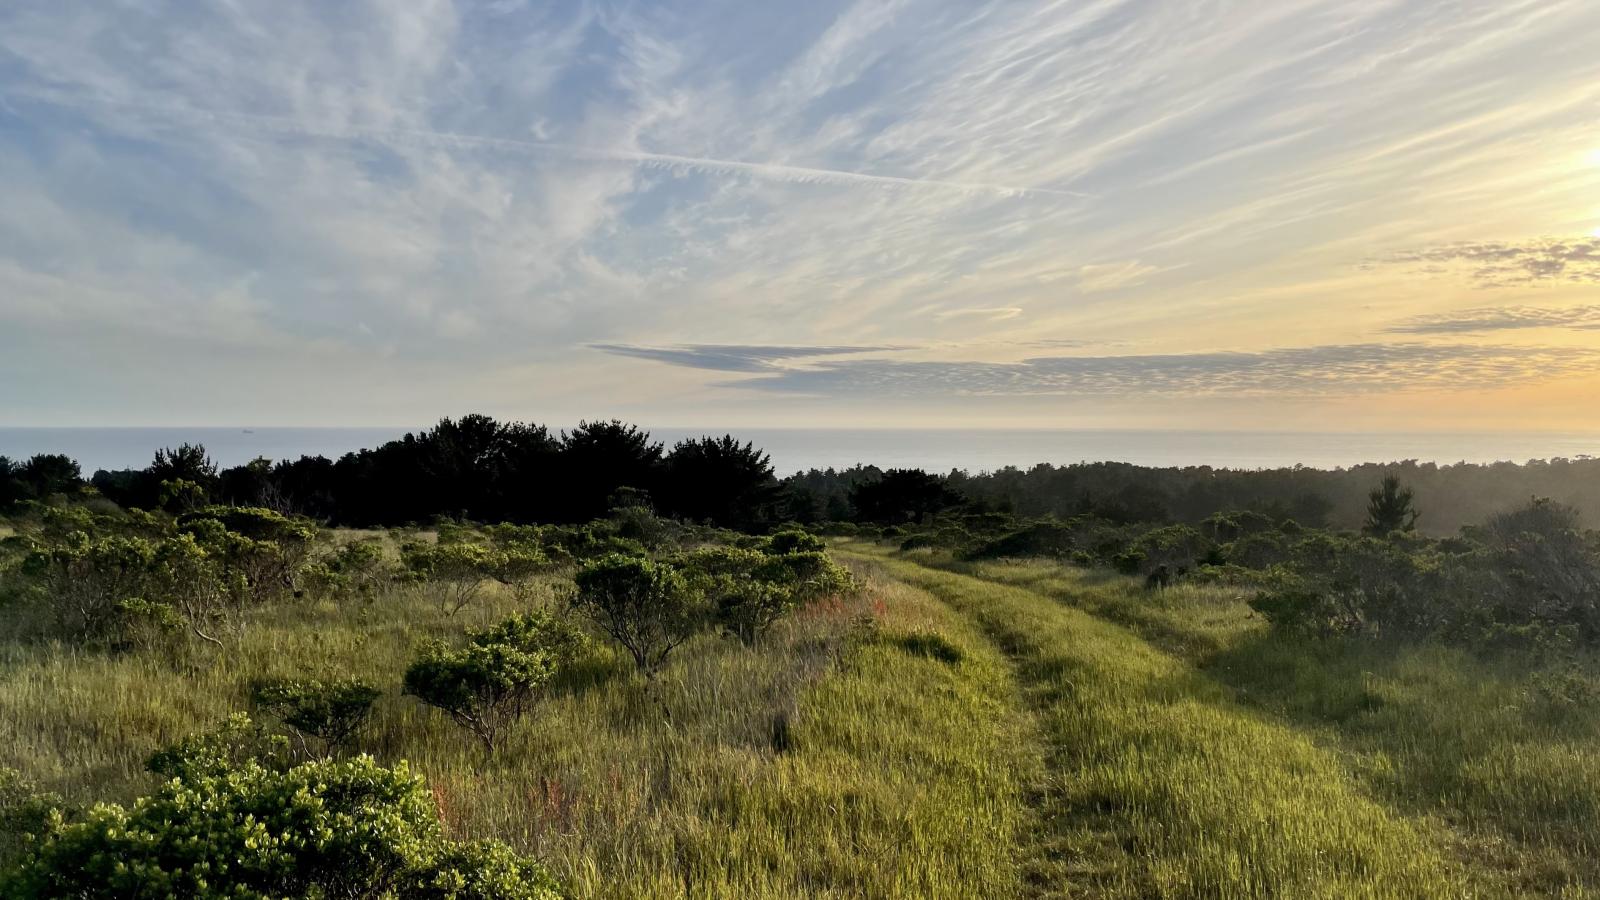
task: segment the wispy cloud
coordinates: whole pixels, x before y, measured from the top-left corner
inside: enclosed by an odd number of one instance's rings
[[[1600,330],[1600,305],[1582,305],[1563,308],[1520,306],[1478,308],[1412,317],[1389,327],[1387,332],[1406,334],[1448,334],[1540,328],[1567,328],[1583,330]]]
[[[1571,376],[1600,374],[1600,350],[1541,347],[1444,345],[1404,343],[1318,346],[1251,352],[1223,352],[1150,355],[1037,357],[1013,363],[953,361],[830,360],[732,384],[737,387],[761,391],[832,396],[1206,396],[1334,396],[1410,390],[1464,390],[1499,388]]]
[[[1122,262],[1082,266],[1078,272],[1080,290],[1090,293],[1115,290],[1139,285],[1150,275],[1158,270],[1157,266],[1145,265],[1135,259]]]
[[[1003,321],[1016,318],[1024,314],[1024,310],[1020,307],[1006,307],[980,308],[964,308],[945,310],[935,313],[933,318],[937,321],[946,321],[954,319],[977,319],[989,321]]]
[[[1544,238],[1520,242],[1466,242],[1398,252],[1367,263],[1369,267],[1386,264],[1416,267],[1428,272],[1443,273],[1460,269],[1480,287],[1490,288],[1523,284],[1564,282],[1600,284],[1600,237],[1574,239]]]
[[[876,346],[812,346],[688,344],[664,347],[601,343],[590,345],[593,349],[617,355],[657,361],[684,367],[717,371],[759,372],[779,369],[777,363],[815,358],[900,350],[905,348],[890,345]]]
[[[1590,0],[1408,4],[1382,0],[1225,0],[1214,6],[1117,0],[976,5],[958,0],[825,0],[805,4],[401,2],[147,3],[0,3],[0,352],[49,398],[28,407],[0,391],[0,419],[33,420],[38,409],[179,420],[198,371],[219,396],[269,396],[289,415],[340,423],[373,416],[404,422],[455,409],[463,396],[500,396],[523,413],[638,409],[690,421],[713,402],[726,421],[767,416],[771,393],[713,391],[696,371],[743,373],[820,390],[871,378],[917,390],[1045,392],[1086,380],[1015,355],[1157,346],[1176,359],[1216,346],[1367,342],[1389,324],[1363,311],[1381,307],[1404,335],[1467,331],[1418,314],[1503,305],[1439,292],[1550,287],[1549,307],[1583,303],[1596,278],[1590,239],[1456,245],[1461,235],[1587,230],[1600,183],[1591,118],[1600,97],[1600,8]],[[273,379],[212,365],[246,357],[272,360]],[[679,367],[659,384],[620,357],[653,359]],[[405,386],[404,365],[430,372],[431,400]],[[315,387],[364,370],[360,395]],[[1410,286],[1433,266],[1441,271],[1424,302]],[[1352,274],[1350,262],[1376,252],[1381,263]],[[138,368],[137,359],[181,360],[184,366]]]

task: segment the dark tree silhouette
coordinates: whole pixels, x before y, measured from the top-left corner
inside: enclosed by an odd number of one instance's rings
[[[662,444],[651,442],[649,432],[616,420],[579,423],[578,427],[562,435],[557,492],[561,517],[568,521],[587,521],[606,515],[609,501],[618,488],[630,487],[654,494],[662,462]]]
[[[62,454],[41,454],[34,456],[17,468],[16,476],[34,498],[42,499],[54,494],[75,492],[83,485],[81,470],[77,462]]]
[[[963,498],[948,487],[941,478],[916,469],[897,469],[886,471],[880,480],[860,483],[851,491],[850,500],[859,520],[883,523],[899,523],[916,522],[960,503]]]
[[[1383,478],[1379,486],[1369,492],[1366,520],[1362,532],[1375,537],[1386,537],[1392,534],[1413,531],[1420,514],[1414,507],[1414,494],[1411,488],[1402,486],[1398,476],[1388,475]]]
[[[157,451],[148,473],[154,482],[183,480],[192,482],[208,489],[214,486],[217,475],[217,465],[208,457],[204,445],[184,443],[176,448],[167,448]]]
[[[775,479],[768,455],[750,443],[741,444],[729,434],[719,438],[706,437],[679,442],[665,459],[664,496],[665,507],[673,514],[696,521],[708,520],[724,527],[748,528],[770,520],[777,496]]]

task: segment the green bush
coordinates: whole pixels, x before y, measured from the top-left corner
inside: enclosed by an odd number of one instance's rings
[[[505,726],[524,714],[534,692],[580,653],[586,642],[584,636],[564,620],[540,611],[507,619],[490,629],[469,633],[466,646],[455,650],[439,642],[431,642],[404,674],[404,692],[439,709],[477,736],[491,755]]]
[[[303,520],[290,518],[265,508],[213,506],[179,517],[178,531],[190,533],[222,565],[225,577],[242,580],[256,602],[263,602],[295,589],[297,577],[308,561],[317,535],[317,527]]]
[[[440,609],[448,615],[453,615],[472,603],[481,593],[484,581],[492,576],[503,555],[499,552],[478,544],[454,542],[437,544],[413,543],[402,546],[402,563],[413,577],[430,585],[435,593]]]
[[[56,633],[67,639],[118,644],[126,640],[133,624],[122,604],[147,592],[156,547],[142,538],[113,536],[93,541],[86,532],[78,531],[68,534],[58,546],[34,548],[21,563],[21,572],[33,581],[37,598],[47,607],[47,612]]]
[[[792,529],[777,532],[769,537],[767,544],[768,553],[781,554],[793,552],[821,552],[827,550],[827,544],[823,539],[802,530]]]
[[[788,589],[800,604],[852,590],[856,584],[849,572],[832,561],[824,552],[793,552],[769,557],[753,572],[756,578]]]
[[[382,695],[379,690],[362,680],[353,678],[332,681],[281,679],[256,682],[251,689],[251,701],[254,707],[279,719],[295,733],[304,752],[311,753],[309,739],[318,741],[323,756],[334,754],[348,744],[368,718],[372,704]]]
[[[707,620],[704,594],[692,590],[685,576],[669,563],[660,563],[637,557],[613,554],[586,565],[576,575],[575,609],[599,626],[632,656],[638,670],[653,677],[672,651],[705,626]]]
[[[411,775],[404,763],[387,769],[366,756],[347,761],[316,761],[278,771],[251,760],[235,766],[187,769],[129,807],[102,803],[73,821],[52,815],[0,879],[10,898],[195,898],[199,900],[267,900],[271,898],[437,898],[441,900],[527,900],[560,897],[558,886],[544,868],[497,845],[459,845],[444,839],[435,806],[421,779]]]
[[[371,599],[391,576],[381,542],[374,540],[363,540],[344,545],[304,571],[303,579],[316,593],[340,601],[349,598]]]

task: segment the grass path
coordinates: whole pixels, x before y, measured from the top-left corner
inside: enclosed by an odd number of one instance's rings
[[[847,555],[876,562],[891,577],[929,592],[971,620],[1012,659],[1028,703],[1047,742],[1047,780],[1035,799],[1039,819],[1025,856],[1026,878],[1038,895],[1137,897],[1450,897],[1472,895],[1456,864],[1438,849],[1438,836],[1369,798],[1333,755],[1296,730],[1236,704],[1227,689],[1127,630],[1028,590],[919,565],[875,546],[848,543],[839,549]]]

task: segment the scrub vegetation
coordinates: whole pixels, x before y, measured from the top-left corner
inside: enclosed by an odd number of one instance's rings
[[[968,491],[969,481],[904,470],[862,477],[807,521],[783,521],[814,488],[776,479],[761,453],[730,438],[689,442],[655,457],[647,433],[613,423],[550,439],[575,468],[558,507],[517,506],[508,454],[543,432],[467,417],[364,459],[426,459],[411,499],[358,495],[431,515],[388,522],[308,515],[273,478],[245,504],[199,447],[166,449],[134,481],[157,489],[116,503],[59,460],[15,466],[0,555],[0,897],[1325,897],[1594,896],[1600,893],[1600,546],[1572,506],[1522,499],[1451,535],[1427,534],[1424,498],[1399,473],[1373,479],[1360,493],[1361,521],[1350,529],[1298,522],[1269,506],[1139,518],[1092,510],[1027,516]],[[464,427],[500,450],[461,453]],[[686,484],[722,483],[721,498],[690,498]],[[471,515],[436,515],[453,490]]]

